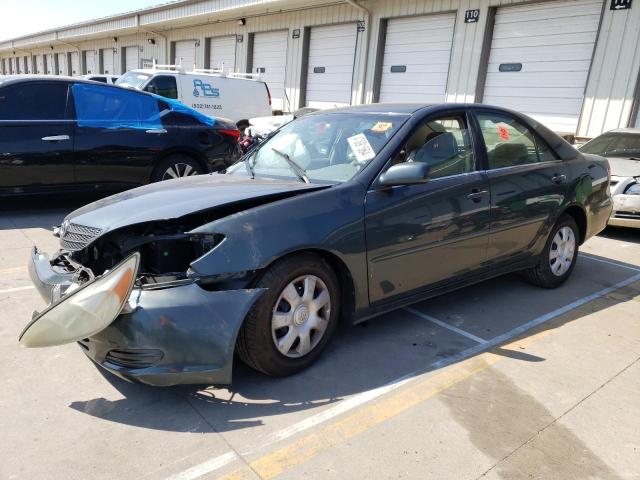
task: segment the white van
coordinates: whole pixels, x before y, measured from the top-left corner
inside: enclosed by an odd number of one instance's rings
[[[151,68],[130,70],[117,80],[116,85],[142,90],[172,99],[176,99],[206,115],[213,117],[220,116],[231,120],[243,128],[249,125],[248,118],[267,116],[272,114],[270,93],[265,82],[259,80],[259,76],[254,74],[230,73],[214,70],[195,70],[188,72],[184,71],[181,66],[165,65],[155,65]]]

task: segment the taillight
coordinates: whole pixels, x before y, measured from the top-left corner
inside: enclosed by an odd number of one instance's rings
[[[265,82],[264,84],[265,86],[267,91],[269,104],[271,107],[272,103],[272,98],[270,92],[270,91],[267,84]]]
[[[219,129],[218,132],[222,135],[228,137],[230,137],[233,141],[237,142],[239,140],[240,136],[240,131],[238,130],[224,129]]]

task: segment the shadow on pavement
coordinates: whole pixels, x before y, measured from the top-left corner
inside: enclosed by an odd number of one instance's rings
[[[312,409],[338,402],[346,397],[377,388],[403,377],[412,377],[433,371],[460,360],[468,349],[479,346],[474,341],[403,310],[397,310],[357,326],[342,325],[332,342],[316,364],[300,374],[285,378],[268,378],[236,362],[233,385],[227,389],[186,386],[162,389],[130,384],[106,372],[104,376],[125,398],[114,401],[99,399],[72,402],[70,408],[110,421],[145,428],[173,431],[199,431],[203,425],[195,427],[193,422],[178,423],[164,414],[160,404],[172,396],[186,400],[198,417],[204,420],[212,432],[232,431],[264,424],[269,417]],[[415,305],[416,309],[440,312],[432,315],[455,326],[462,319],[462,328],[469,330],[472,320],[484,327],[498,324],[491,336],[483,337],[489,340],[546,314],[633,276],[633,270],[586,260],[580,262],[572,279],[554,291],[541,289],[528,285],[515,274],[485,282]],[[636,288],[627,287],[590,304],[590,313],[630,300],[637,292]],[[577,308],[519,336],[525,337],[539,331],[580,320],[584,311]],[[491,350],[495,354],[526,362],[542,362],[546,359],[521,351],[514,351],[498,345]],[[513,302],[517,305],[511,309],[505,307],[505,301]],[[502,343],[511,343],[515,338],[511,338]],[[451,313],[445,319],[444,312]]]

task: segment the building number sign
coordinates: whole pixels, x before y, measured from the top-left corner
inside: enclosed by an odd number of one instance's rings
[[[632,0],[611,0],[610,6],[610,10],[619,10],[630,9],[632,4]]]
[[[480,11],[479,9],[474,9],[470,10],[466,10],[465,13],[465,18],[464,22],[467,23],[474,23],[478,22]]]

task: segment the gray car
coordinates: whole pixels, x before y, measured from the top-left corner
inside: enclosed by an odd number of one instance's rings
[[[610,185],[614,203],[614,208],[608,224],[614,226],[640,228],[640,129],[630,128],[611,130],[595,138],[581,147],[580,151],[584,153],[595,154],[608,158],[611,170],[611,181]]]

